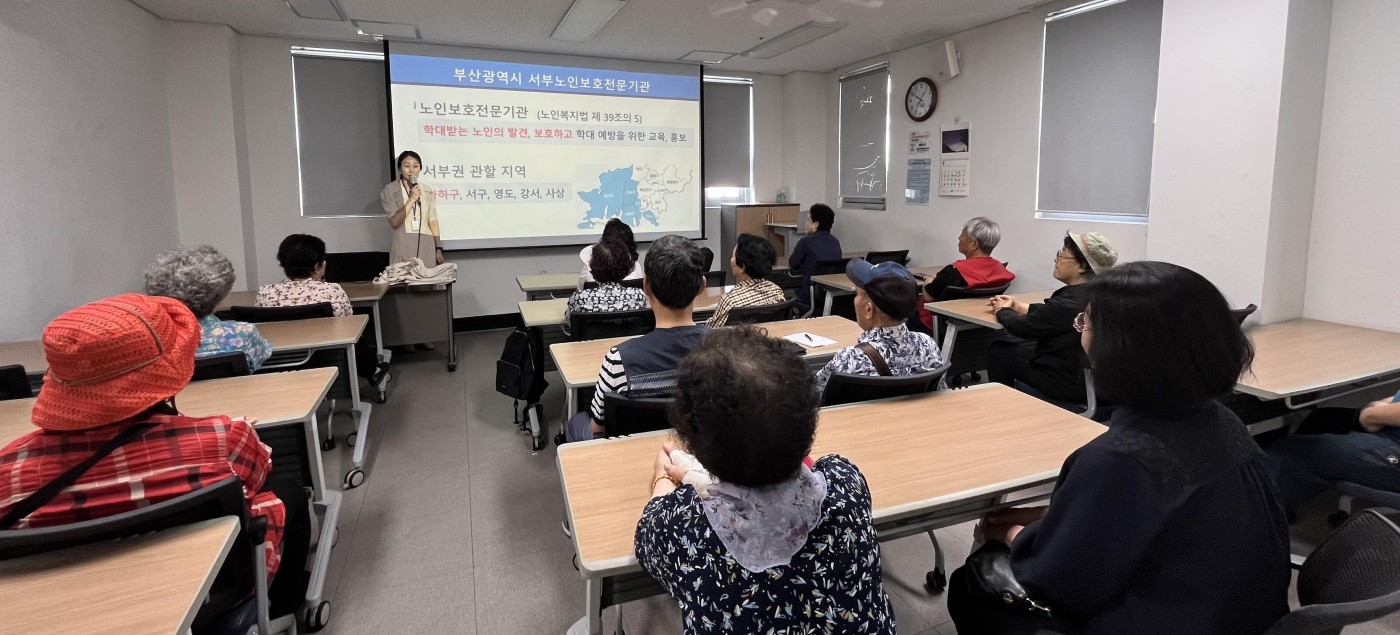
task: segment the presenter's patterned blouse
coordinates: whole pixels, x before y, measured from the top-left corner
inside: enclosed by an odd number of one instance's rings
[[[648,308],[648,302],[644,292],[641,288],[627,287],[618,282],[607,282],[593,288],[581,290],[572,294],[566,305],[561,326],[564,333],[569,334],[570,316],[576,312],[610,312],[639,310]]]
[[[925,334],[910,331],[905,324],[890,327],[877,327],[863,333],[858,338],[857,343],[870,343],[885,361],[892,375],[903,376],[931,371],[942,363],[939,347],[933,339]],[[857,346],[851,346],[840,351],[818,372],[816,386],[818,393],[824,391],[827,382],[833,373],[873,376],[879,374],[872,360]]]
[[[724,546],[708,518],[700,496],[691,485],[683,485],[668,495],[652,498],[644,510],[635,534],[636,556],[641,567],[656,579],[679,603],[685,633],[822,634],[895,634],[895,617],[888,597],[883,590],[879,546],[873,524],[869,488],[859,470],[843,457],[832,455],[818,460],[812,469],[825,477],[827,491],[818,520],[807,532],[806,540],[787,565],[773,566],[756,573],[739,564]]]
[[[311,278],[296,280],[285,280],[279,283],[262,286],[258,292],[255,305],[259,307],[280,307],[301,306],[310,304],[329,303],[333,306],[334,316],[339,317],[352,315],[352,308],[347,294],[340,285]]]
[[[200,345],[196,353],[197,358],[236,351],[245,353],[250,370],[256,371],[271,355],[271,345],[259,332],[255,325],[246,322],[221,320],[211,314],[199,319],[202,331]]]

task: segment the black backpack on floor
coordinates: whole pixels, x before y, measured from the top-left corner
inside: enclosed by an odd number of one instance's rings
[[[524,400],[528,404],[538,401],[548,384],[543,377],[542,369],[536,369],[530,334],[524,329],[518,328],[507,337],[500,359],[497,361],[496,391],[515,400]]]

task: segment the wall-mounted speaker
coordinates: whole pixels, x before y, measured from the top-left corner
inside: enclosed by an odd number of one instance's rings
[[[937,79],[945,80],[957,76],[960,72],[960,63],[954,40],[945,40],[934,56],[934,74]]]

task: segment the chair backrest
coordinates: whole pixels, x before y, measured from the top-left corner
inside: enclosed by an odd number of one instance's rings
[[[632,279],[624,279],[620,284],[624,287],[642,289],[644,280],[643,278],[634,278]]]
[[[791,319],[797,303],[795,299],[791,299],[775,304],[738,307],[730,310],[726,321],[726,325],[753,324],[767,322],[781,321]]]
[[[865,259],[872,264],[878,264],[884,262],[896,262],[902,264],[907,264],[909,260],[908,256],[909,250],[882,251],[874,251],[868,252]]]
[[[231,306],[226,312],[229,319],[253,323],[285,321],[329,317],[334,317],[334,311],[330,302],[281,307],[261,307]]]
[[[717,271],[705,271],[706,287],[723,287],[726,281],[726,272],[721,270]]]
[[[1258,308],[1256,304],[1252,303],[1245,307],[1238,309],[1231,309],[1230,312],[1237,322],[1238,324],[1242,326],[1244,322],[1251,314],[1255,312]]]
[[[715,257],[715,255],[712,249],[708,247],[700,247],[703,257],[703,270],[707,272],[710,271],[712,265]]]
[[[604,393],[604,424],[605,436],[610,437],[667,429],[671,427],[666,412],[673,398],[637,398],[615,393]]]
[[[34,397],[33,391],[26,371],[22,365],[7,365],[0,368],[0,400],[24,399]]]
[[[1370,621],[1400,610],[1400,527],[1375,509],[1368,509],[1355,514],[1326,538],[1305,560],[1298,575],[1297,594],[1301,607],[1281,618],[1265,635],[1337,634],[1343,626]]]
[[[370,251],[366,252],[353,252],[327,253],[325,280],[329,282],[360,282],[372,280],[388,267],[390,258],[390,253],[381,251]]]
[[[573,341],[581,341],[646,334],[655,328],[655,316],[650,308],[637,310],[610,312],[574,312],[570,314],[570,333]]]
[[[822,406],[832,406],[893,397],[926,393],[934,390],[947,371],[948,365],[944,364],[928,372],[901,376],[874,376],[834,373],[829,378],[822,395]]]
[[[195,371],[191,380],[196,381],[244,376],[251,374],[246,355],[240,351],[233,351],[195,359]]]
[[[841,258],[828,260],[820,260],[814,263],[812,276],[844,273],[850,258]],[[813,314],[822,309],[826,296],[826,286],[810,283],[811,287],[809,296],[812,301]]]
[[[133,511],[102,518],[49,527],[0,531],[0,561],[127,537],[226,516],[239,518],[240,528],[233,547],[214,581],[207,601],[196,619],[196,624],[221,615],[244,601],[255,587],[257,566],[255,549],[262,541],[249,530],[250,523],[241,480],[232,476],[216,484]]]
[[[950,286],[945,288],[940,294],[938,300],[940,301],[984,297],[989,297],[1002,294],[1009,288],[1009,283],[995,287],[989,287],[970,289],[964,287]]]

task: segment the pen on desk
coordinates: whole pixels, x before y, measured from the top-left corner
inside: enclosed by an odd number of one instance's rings
[[[814,344],[814,339],[808,334],[804,332],[804,333],[800,334],[809,342],[813,342]]]

